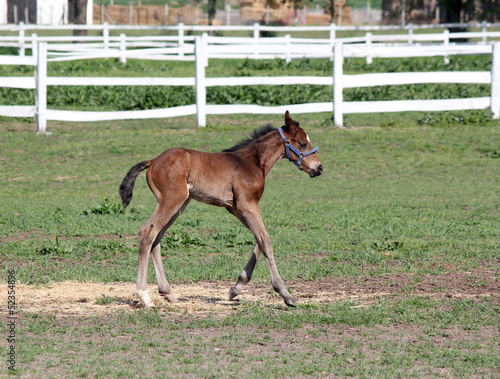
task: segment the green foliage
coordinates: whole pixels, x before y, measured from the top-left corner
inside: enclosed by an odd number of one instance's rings
[[[483,125],[488,123],[491,119],[491,113],[487,111],[471,111],[466,113],[460,112],[444,112],[420,119],[418,122],[419,125],[424,125],[445,127],[451,125],[459,124],[462,125]]]
[[[205,243],[200,240],[200,239],[196,237],[192,237],[186,233],[180,234],[176,233],[172,233],[172,234],[164,238],[163,240],[167,247],[172,248],[176,248],[188,246],[205,246]]]

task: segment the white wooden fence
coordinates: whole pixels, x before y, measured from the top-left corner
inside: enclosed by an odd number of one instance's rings
[[[195,48],[191,59],[195,60],[196,73],[195,78],[119,78],[47,77],[47,63],[59,58],[48,58],[48,42],[38,42],[37,54],[33,56],[0,56],[0,64],[32,65],[36,67],[36,75],[32,77],[0,78],[0,85],[4,87],[36,89],[36,105],[16,106],[0,106],[0,116],[17,117],[38,117],[38,133],[45,133],[47,121],[93,121],[131,119],[162,118],[196,114],[198,126],[206,126],[206,115],[251,113],[260,114],[281,114],[287,109],[294,113],[305,113],[334,112],[335,124],[343,127],[343,114],[351,113],[415,111],[473,109],[482,109],[490,107],[496,119],[500,115],[500,41],[492,45],[488,44],[436,46],[405,46],[392,47],[372,45],[346,45],[341,41],[336,41],[333,68],[333,76],[326,77],[308,76],[205,78],[205,71],[209,58],[227,56],[235,53],[235,44],[221,45],[209,44],[210,38],[205,35],[195,39]],[[196,104],[162,109],[132,111],[100,112],[57,110],[47,109],[47,86],[63,86],[102,85],[137,85],[196,86]],[[342,69],[344,57],[377,57],[444,56],[460,54],[491,54],[493,50],[492,72],[413,73],[392,73],[344,75]],[[285,105],[272,107],[253,105],[206,105],[206,88],[214,86],[267,85],[292,85],[294,84],[333,85],[333,97],[332,102]],[[435,100],[408,100],[372,102],[343,102],[343,89],[366,86],[411,84],[412,83],[491,83],[491,96],[482,98]],[[246,54],[264,54],[260,49],[253,50],[249,49]],[[135,56],[136,50],[122,52],[126,57]],[[282,48],[284,52],[276,51],[277,45],[272,48],[279,54],[286,53],[289,46]],[[164,47],[159,55],[167,55]],[[111,50],[108,56],[114,56]]]
[[[343,114],[350,113],[371,113],[417,111],[438,111],[484,109],[489,107],[495,119],[500,117],[500,41],[490,45],[460,45],[443,47],[433,46],[410,46],[393,48],[370,46],[372,47],[360,47],[353,45],[345,45],[340,41],[335,44],[334,73],[334,118],[336,126],[343,126]],[[380,58],[401,57],[442,56],[464,54],[492,54],[492,72],[428,72],[406,73],[387,73],[348,75],[343,75],[343,63],[344,57],[376,57]],[[343,88],[351,88],[388,85],[418,84],[421,83],[474,83],[491,84],[490,97],[456,99],[412,100],[343,102]]]
[[[495,28],[500,28],[500,23],[484,23],[450,24],[408,25],[404,27],[389,25],[339,26],[333,24],[326,26],[268,26],[257,24],[246,26],[212,26],[186,25],[182,24],[167,26],[111,25],[105,23],[101,25],[63,25],[59,26],[27,25],[21,23],[17,25],[0,25],[0,32],[15,32],[16,36],[0,36],[0,46],[19,48],[19,55],[24,56],[26,49],[31,49],[39,42],[50,42],[50,51],[90,51],[114,49],[122,51],[128,48],[151,48],[176,46],[182,48],[187,43],[193,43],[195,36],[187,33],[247,31],[254,36],[250,38],[240,38],[241,42],[258,46],[265,45],[268,39],[260,37],[260,31],[285,33],[298,32],[317,32],[328,33],[329,38],[313,38],[311,43],[330,45],[328,52],[330,56],[334,43],[338,39],[337,32],[352,31],[364,31],[366,35],[358,37],[342,38],[343,42],[369,44],[373,42],[395,43],[420,43],[439,42],[447,45],[453,38],[479,39],[484,43],[491,39],[500,37],[500,32],[491,30]],[[60,36],[54,37],[40,36],[36,34],[26,35],[30,30],[35,31],[55,30],[60,31],[85,30],[102,32],[102,36]],[[127,36],[124,32],[117,36],[111,36],[110,31],[128,31],[165,31],[178,33],[177,35],[165,36]],[[449,34],[447,28],[462,28],[481,29],[477,32],[455,33]],[[434,33],[414,34],[420,30],[432,30],[437,28],[446,29],[441,33]],[[371,34],[380,31],[406,31],[406,34],[387,34],[383,35]],[[183,56],[181,51],[178,56]]]

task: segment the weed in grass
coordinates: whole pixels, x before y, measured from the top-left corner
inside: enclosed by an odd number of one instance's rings
[[[83,211],[83,215],[96,214],[100,215],[107,214],[124,214],[125,212],[121,204],[120,204],[114,200],[111,200],[107,198],[105,198],[102,204],[96,207]]]
[[[74,250],[74,245],[65,241],[61,241],[59,236],[57,236],[55,243],[49,242],[40,247],[37,252],[42,255],[63,256],[67,256],[72,254]]]
[[[107,305],[112,303],[116,301],[117,300],[115,297],[104,295],[103,295],[96,300],[96,304],[101,305]]]

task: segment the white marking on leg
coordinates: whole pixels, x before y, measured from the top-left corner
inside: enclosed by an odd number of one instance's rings
[[[140,290],[136,290],[135,294],[144,304],[146,308],[149,308],[154,307],[154,304],[151,299],[147,291]]]

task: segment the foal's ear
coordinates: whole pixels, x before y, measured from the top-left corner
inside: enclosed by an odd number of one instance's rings
[[[287,132],[292,134],[296,132],[296,127],[299,126],[299,123],[294,121],[290,116],[288,109],[285,113],[285,126],[284,128]]]

